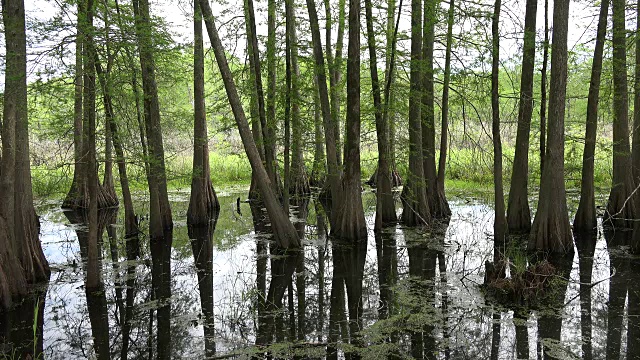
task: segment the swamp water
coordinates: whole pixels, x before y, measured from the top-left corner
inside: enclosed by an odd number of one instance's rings
[[[376,237],[372,230],[376,196],[368,191],[362,194],[370,229],[368,240],[353,245],[332,241],[327,235],[327,220],[320,204],[313,199],[291,205],[296,227],[303,238],[304,251],[284,253],[273,248],[264,211],[243,202],[237,210],[236,199],[246,197],[247,189],[234,189],[219,193],[221,212],[208,228],[189,229],[185,223],[189,194],[175,191],[171,196],[175,227],[168,241],[150,244],[144,233],[140,237],[140,255],[136,257],[134,245],[124,242],[122,220],[115,212],[100,213],[99,256],[88,259],[88,228],[81,215],[60,211],[58,203],[41,204],[41,240],[53,272],[48,287],[28,298],[11,312],[0,313],[0,358],[21,359],[34,352],[44,359],[158,359],[248,358],[269,352],[273,358],[351,358],[514,359],[529,358],[640,359],[640,260],[627,254],[631,232],[619,232],[586,239],[553,284],[553,291],[545,292],[535,307],[506,306],[509,302],[497,301],[484,290],[485,263],[493,261],[493,211],[486,200],[450,199],[453,214],[449,222],[433,228],[427,233],[397,226]],[[508,250],[507,276],[527,262],[522,252]],[[136,213],[145,214],[144,199],[138,199]]]

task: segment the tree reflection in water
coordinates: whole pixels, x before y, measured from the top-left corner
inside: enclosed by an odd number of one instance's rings
[[[210,357],[215,356],[216,351],[215,336],[213,278],[213,254],[214,250],[213,237],[219,213],[215,212],[205,226],[189,226],[188,231],[194,258],[194,262],[197,270],[198,286],[202,316],[202,320],[205,342],[205,356]]]
[[[125,239],[121,219],[112,212],[100,212],[97,243],[89,245],[88,226],[84,214],[42,210],[42,240],[54,273],[47,294],[35,292],[12,311],[0,314],[0,353],[20,359],[43,352],[46,359],[82,359],[86,358],[141,359],[242,357],[301,358],[337,358],[516,359],[533,358],[539,349],[540,358],[629,359],[640,358],[640,261],[631,252],[640,236],[640,231],[603,231],[587,236],[575,234],[578,253],[573,262],[554,262],[560,280],[539,306],[532,307],[498,304],[480,290],[486,273],[508,278],[519,260],[492,243],[492,209],[481,201],[452,202],[453,215],[449,223],[419,231],[395,226],[370,236],[365,242],[345,243],[329,238],[324,210],[314,199],[292,201],[291,215],[305,247],[299,251],[285,251],[274,246],[267,215],[258,204],[241,204],[245,209],[238,214],[235,206],[238,193],[220,197],[221,213],[203,228],[190,228],[178,221],[173,232],[159,239],[148,239],[143,231],[139,238]],[[178,214],[186,208],[187,200],[177,196],[173,205]],[[365,204],[372,203],[372,194],[363,193]],[[373,206],[366,206],[371,224]],[[89,258],[89,246],[98,257]]]

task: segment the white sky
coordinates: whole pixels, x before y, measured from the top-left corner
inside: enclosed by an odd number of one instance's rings
[[[243,26],[239,29],[233,27],[241,23],[243,0],[211,0],[217,27],[233,19],[237,20],[219,29],[228,51],[233,51],[239,57],[244,53]],[[192,40],[191,0],[151,0],[151,9],[153,14],[163,17],[169,24],[175,40],[182,43],[188,43]],[[525,0],[506,0],[503,4],[501,18],[501,30],[506,35],[501,41],[501,59],[505,60],[515,55],[517,60],[522,47],[521,30],[523,25]],[[598,7],[593,5],[590,1],[580,0],[571,2],[570,12],[569,45],[570,49],[577,44],[586,42],[594,37],[597,20]],[[25,4],[28,16],[43,20],[52,17],[59,8],[57,0],[26,0]],[[257,14],[258,26],[258,34],[266,36],[266,0],[254,0]],[[404,0],[400,31],[409,31],[410,0]],[[537,26],[540,40],[544,24],[544,0],[539,0]],[[463,23],[457,22],[453,33],[468,31],[472,25],[469,20]],[[298,13],[299,17],[306,19],[307,14],[303,7],[305,3],[301,0],[296,3],[301,7]],[[319,16],[324,19],[324,8],[321,1],[316,0]],[[486,11],[492,11],[493,0],[479,0],[480,3],[487,4]],[[41,51],[51,44],[40,44],[37,49],[31,49],[31,53]],[[409,40],[399,43],[399,48],[408,50]],[[554,1],[550,0],[549,15],[551,21]],[[75,20],[75,13],[67,14],[71,21]],[[490,24],[487,23],[486,33],[490,34]],[[32,71],[41,65],[31,64]],[[448,7],[448,3],[442,3],[441,7]],[[129,0],[121,0],[121,3],[129,3]],[[627,24],[629,29],[636,24]],[[361,17],[364,25],[364,11]],[[385,14],[379,14],[383,20]],[[366,57],[366,50],[361,53]],[[362,46],[367,45],[363,39]],[[513,35],[516,31],[517,38]]]

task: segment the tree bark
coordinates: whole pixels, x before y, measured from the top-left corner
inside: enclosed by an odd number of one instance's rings
[[[274,94],[275,88],[275,28],[272,29],[270,25],[275,19],[268,18],[269,30],[267,48],[268,87],[269,115],[273,119],[268,119],[265,109],[265,99],[262,80],[261,69],[261,63],[259,57],[259,50],[256,32],[255,12],[254,11],[253,0],[246,0],[245,4],[247,7],[246,14],[248,15],[247,22],[247,35],[248,45],[252,50],[249,57],[250,66],[254,69],[253,76],[257,96],[258,112],[260,120],[264,145],[265,163],[267,173],[277,195],[281,196],[281,190],[277,175],[275,148],[275,99]],[[269,120],[273,120],[272,124]]]
[[[221,209],[211,181],[210,172],[207,125],[206,118],[204,81],[204,56],[202,22],[202,15],[199,4],[195,0],[194,5],[194,140],[193,169],[189,207],[187,211],[187,222],[191,225],[200,225],[207,224],[213,215]]]
[[[321,187],[325,184],[326,170],[326,160],[324,146],[324,139],[321,109],[319,91],[317,90],[313,92],[314,98],[314,141],[315,145],[314,154],[314,158],[312,175],[310,181],[310,185],[317,187]],[[318,89],[318,81],[316,76],[314,76],[314,80],[315,88]]]
[[[92,54],[96,52],[93,43],[93,25],[88,23],[93,14],[89,14],[88,3],[83,2],[78,4],[78,29],[82,52],[81,60],[82,64],[81,69],[83,79],[81,87],[82,95],[76,93],[74,97],[74,137],[78,132],[81,137],[80,157],[75,160],[77,166],[74,170],[74,180],[69,191],[62,204],[62,208],[78,210],[90,208],[88,189],[94,185],[89,182],[93,174],[89,173],[89,154],[97,149],[90,149],[89,137],[94,136],[89,128],[89,122],[92,115],[95,122],[95,114],[90,114],[84,107],[89,85],[85,84],[88,76],[93,77],[93,89],[95,93],[95,71],[94,64],[95,58]],[[106,187],[98,186],[97,198],[98,208],[106,208],[118,205],[118,200],[113,188],[108,183]],[[81,125],[78,129],[78,117],[81,117]],[[79,83],[76,78],[75,84],[77,91]],[[96,168],[95,180],[99,182]],[[76,68],[78,62],[76,58]],[[80,174],[75,174],[77,170]]]
[[[329,100],[329,91],[326,84],[327,80],[323,53],[317,14],[314,0],[306,0],[312,36],[313,51],[320,103],[325,133],[325,136],[328,178],[330,191],[332,199],[340,199],[340,193],[341,189],[338,163],[339,151],[334,132],[334,128],[331,115],[331,108]],[[335,222],[336,206],[337,202],[333,202],[332,206],[334,210],[330,211],[331,215],[329,217],[332,228]]]
[[[502,147],[500,131],[499,92],[499,40],[500,36],[499,29],[499,22],[501,7],[501,0],[495,0],[494,11],[492,21],[492,74],[491,79],[492,129],[494,160],[493,158],[495,215],[494,224],[494,242],[501,244],[506,240],[507,232],[507,223],[505,211],[502,170]]]
[[[5,81],[2,129],[2,159],[0,167],[0,308],[9,307],[13,298],[26,294],[26,284],[47,280],[50,274],[49,265],[44,255],[38,238],[39,232],[39,222],[33,204],[29,150],[28,113],[27,101],[25,8],[23,0],[6,0],[2,5],[2,11],[5,36]]]
[[[83,77],[83,45],[81,24],[83,15],[83,3],[79,1],[77,7],[77,12],[75,62],[74,87],[74,173],[71,187],[64,200],[70,200],[75,197],[82,180],[81,174],[83,173],[82,168],[83,161],[82,160],[83,151],[82,140],[83,136],[82,107]]]
[[[116,206],[120,204],[115,190],[115,182],[113,176],[113,135],[109,123],[109,116],[113,116],[113,110],[111,107],[111,114],[108,113],[105,105],[105,146],[104,175],[102,185],[102,190],[106,196],[111,200],[111,206]],[[107,61],[106,66],[106,78],[107,82],[106,87],[101,87],[103,91],[103,98],[107,95],[111,101],[111,94],[104,94],[105,91],[111,91],[109,82],[113,63],[113,59],[110,46],[110,30],[109,15],[106,8],[104,10],[103,18],[104,24],[104,28],[105,48]],[[95,55],[95,63],[96,65],[100,62],[94,45],[93,51]],[[96,74],[97,72],[97,66],[96,67]]]
[[[634,92],[633,135],[632,160],[634,181],[636,185],[640,184],[640,36],[636,36],[635,41],[635,73]],[[636,34],[640,33],[640,0],[636,4]]]
[[[239,131],[242,141],[253,171],[257,174],[256,178],[271,222],[272,228],[277,243],[281,248],[299,247],[300,243],[295,229],[280,205],[277,198],[270,180],[263,165],[257,148],[252,136],[229,66],[227,62],[225,51],[217,33],[211,8],[207,0],[199,0],[206,26],[225,87],[226,91]]]
[[[136,35],[139,49],[142,74],[144,118],[148,149],[149,167],[148,182],[150,197],[150,238],[163,238],[165,230],[172,230],[173,224],[171,211],[168,198],[162,132],[161,128],[159,102],[156,82],[152,40],[151,33],[150,12],[148,0],[133,0],[135,19]]]
[[[141,147],[142,149],[142,157],[145,159],[144,164],[146,177],[149,177],[150,170],[149,169],[149,162],[147,161],[149,152],[146,140],[146,131],[142,117],[142,113],[140,105],[140,96],[137,76],[137,70],[135,64],[134,57],[128,47],[124,47],[126,59],[131,71],[131,76],[130,81],[135,101],[136,117]],[[121,33],[122,38],[126,38],[126,35],[122,21],[122,14],[121,16],[118,0],[114,0],[116,11],[118,15],[118,23]]]
[[[345,169],[342,181],[342,198],[332,198],[332,203],[337,211],[335,224],[332,228],[332,234],[339,238],[355,241],[367,238],[367,228],[364,213],[361,194],[360,136],[361,128],[360,103],[360,0],[349,0],[349,30],[347,72],[346,126],[345,141],[345,157],[344,161]]]
[[[564,176],[564,123],[567,77],[567,40],[568,30],[569,0],[554,1],[553,23],[554,27],[552,38],[551,74],[550,88],[548,148],[545,161],[545,169],[542,175],[538,206],[529,239],[528,248],[532,250],[565,253],[573,253],[573,245],[571,229],[568,217]]]
[[[124,217],[125,231],[125,239],[130,240],[137,239],[139,232],[136,220],[129,183],[123,146],[115,116],[111,94],[111,90],[110,83],[108,79],[110,73],[105,73],[96,54],[95,66],[98,79],[102,90],[105,113],[106,126],[109,130],[113,142],[113,146],[116,154],[116,161],[119,175],[125,213]]]
[[[292,153],[290,178],[289,185],[289,192],[295,197],[304,196],[310,194],[309,182],[304,165],[303,154],[302,127],[300,109],[301,102],[300,85],[300,69],[298,63],[298,41],[296,32],[295,5],[292,0],[287,0],[285,3],[287,19],[287,35],[290,46],[291,76],[291,120],[292,140],[291,155]]]
[[[583,154],[583,160],[580,201],[574,221],[573,226],[574,231],[579,232],[590,232],[597,231],[597,225],[594,186],[594,162],[596,139],[599,98],[605,37],[607,29],[607,22],[610,0],[603,0],[601,2],[594,54],[591,72],[591,78],[588,97],[586,126],[585,135],[585,144]]]
[[[546,122],[547,110],[546,112],[547,104],[547,76],[549,44],[548,8],[548,0],[545,0],[544,7],[544,31],[543,56],[543,63],[541,73],[541,86],[540,93],[541,91],[540,114],[540,142],[539,146],[540,150],[540,173],[542,174],[544,167],[544,159],[546,151]]]
[[[263,137],[263,131],[258,109],[257,91],[255,86],[249,86],[250,90],[250,113],[252,134],[260,155],[263,164],[265,164],[265,143]],[[260,202],[260,192],[257,186],[256,174],[252,173],[251,183],[249,193],[249,200],[252,201]],[[249,84],[255,84],[255,68],[249,65]],[[267,110],[268,122],[272,122],[271,115],[270,94],[268,91],[267,96]],[[249,58],[253,58],[253,48],[250,44],[250,39],[247,39],[247,54]],[[250,23],[245,21],[246,32],[250,34]],[[248,8],[245,3],[245,18],[249,18],[248,12]],[[272,16],[270,12],[268,16]],[[271,11],[270,6],[268,11]],[[273,16],[275,20],[275,14]],[[267,54],[269,57],[269,52]]]
[[[437,173],[435,159],[435,103],[434,80],[434,46],[435,24],[437,18],[436,11],[436,2],[432,0],[425,0],[424,5],[424,15],[423,46],[422,53],[424,62],[422,108],[422,135],[423,167],[427,188],[427,196],[432,217],[441,218],[447,218],[450,214],[450,210],[444,194],[444,188],[438,187]]]
[[[523,234],[531,231],[531,213],[528,201],[528,162],[530,127],[533,109],[533,84],[535,60],[535,46],[536,26],[537,0],[527,0],[526,4],[523,51],[518,118],[515,154],[508,203],[507,216],[509,232]]]
[[[286,85],[285,96],[284,123],[284,179],[283,200],[283,204],[286,214],[289,215],[289,202],[291,173],[290,166],[291,148],[290,150],[291,130],[291,120],[292,90],[291,57],[291,40],[289,35],[290,27],[289,17],[290,7],[289,1],[285,1],[286,22],[285,49],[285,81]],[[290,294],[293,289],[290,289]]]
[[[340,96],[342,88],[341,84],[342,78],[343,54],[343,49],[345,26],[346,10],[345,0],[339,0],[338,7],[338,24],[335,54],[332,62],[329,62],[330,82],[330,89],[331,109],[334,138],[335,138],[337,162],[339,173],[342,177],[343,159],[341,152],[341,123]],[[327,43],[327,50],[330,51],[329,43]]]
[[[375,109],[375,116],[378,151],[377,182],[377,197],[376,206],[375,229],[379,230],[396,222],[397,220],[392,190],[391,165],[389,159],[389,138],[388,131],[389,127],[383,114],[384,110],[381,98],[380,82],[378,77],[377,60],[375,41],[375,36],[373,25],[372,5],[371,0],[365,0],[367,39],[369,51],[369,64],[371,76],[373,101]]]
[[[437,196],[440,203],[438,206],[441,212],[439,217],[447,218],[452,214],[446,199],[444,186],[448,143],[448,127],[449,105],[449,88],[451,72],[451,53],[453,37],[453,26],[455,6],[455,0],[450,0],[448,15],[448,25],[446,47],[444,77],[443,82],[442,105],[442,111],[441,134],[439,159],[436,188],[439,193]]]
[[[625,0],[612,0],[613,10],[612,14],[613,30],[613,77],[614,91],[613,102],[614,106],[613,137],[613,181],[604,219],[605,223],[616,227],[633,228],[633,220],[638,218],[637,197],[633,196],[634,189],[633,170],[631,166],[631,153],[629,141],[628,106],[627,64],[626,57]]]
[[[421,81],[422,55],[422,4],[420,0],[411,0],[411,52],[410,75],[409,106],[409,163],[407,179],[401,196],[403,205],[403,210],[401,220],[406,226],[419,226],[429,224],[431,219],[428,200],[426,190],[423,166],[422,134],[421,117],[421,100],[422,96]]]

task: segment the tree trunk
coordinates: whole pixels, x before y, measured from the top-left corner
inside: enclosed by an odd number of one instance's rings
[[[538,206],[529,239],[528,248],[531,250],[569,253],[573,252],[573,246],[571,228],[568,217],[564,176],[564,123],[567,77],[567,44],[569,5],[569,0],[554,1],[553,23],[554,27],[552,42],[551,73],[550,90],[548,148],[545,161],[545,169],[542,175]]]
[[[310,193],[309,182],[304,166],[303,153],[302,125],[300,111],[301,100],[300,89],[300,71],[298,63],[298,41],[296,31],[295,8],[294,3],[290,0],[285,2],[287,21],[287,35],[290,46],[291,78],[291,90],[290,94],[291,100],[291,119],[292,141],[291,153],[292,155],[289,189],[290,194],[296,197],[308,195]]]
[[[591,72],[591,78],[588,97],[586,126],[581,185],[580,201],[573,225],[574,232],[590,232],[597,231],[597,225],[594,186],[594,161],[596,140],[598,109],[603,57],[604,44],[607,27],[609,0],[602,0],[600,8],[600,12],[594,54]]]
[[[76,160],[76,168],[74,172],[74,180],[69,191],[62,204],[62,208],[78,210],[90,208],[88,189],[94,185],[89,183],[89,177],[94,176],[89,171],[90,151],[95,153],[96,149],[89,149],[89,137],[94,136],[89,128],[90,115],[95,119],[95,114],[91,115],[82,105],[86,105],[86,100],[88,85],[83,83],[87,81],[87,72],[91,73],[94,83],[93,91],[95,92],[95,71],[94,64],[95,58],[90,54],[95,53],[92,43],[94,29],[92,24],[88,25],[89,10],[86,3],[78,4],[78,29],[82,51],[82,68],[83,84],[81,85],[82,95],[76,93],[74,99],[74,133],[81,134],[81,156]],[[98,186],[97,198],[98,208],[106,208],[118,205],[118,200],[114,188],[107,183],[105,187]],[[80,129],[77,128],[78,117],[82,117]],[[95,179],[99,182],[96,165]],[[79,83],[76,78],[75,84],[77,91]],[[75,174],[76,170],[81,172]]]
[[[402,222],[408,226],[415,226],[426,225],[430,223],[430,210],[426,190],[423,166],[421,113],[421,100],[422,96],[421,81],[421,75],[422,61],[421,57],[422,47],[422,4],[420,0],[411,0],[411,52],[410,75],[409,106],[409,163],[407,180],[401,195],[403,205]]]
[[[109,119],[106,119],[106,109],[105,112],[105,149],[104,156],[105,154],[103,180],[101,186],[104,193],[111,201],[112,206],[117,206],[119,203],[117,195],[115,189],[115,183],[113,175],[113,137],[110,128],[108,124]]]
[[[526,4],[523,51],[518,119],[515,154],[509,196],[507,212],[508,227],[511,233],[528,233],[531,229],[531,213],[528,201],[528,161],[530,128],[533,109],[533,84],[535,60],[535,49],[537,0],[527,0]]]
[[[327,176],[332,199],[340,199],[340,191],[341,191],[339,170],[338,165],[339,150],[337,144],[331,114],[331,108],[329,100],[329,92],[327,88],[324,58],[320,37],[320,33],[316,8],[313,0],[306,0],[307,7],[308,11],[312,37],[313,51],[320,103],[325,133],[326,152],[328,173]],[[332,210],[329,219],[332,226],[335,224],[335,217],[336,211]],[[335,209],[337,202],[334,202],[332,206]]]
[[[172,229],[173,225],[171,210],[168,198],[162,133],[160,119],[159,101],[155,75],[154,51],[151,34],[150,10],[148,0],[133,0],[135,19],[136,34],[140,56],[140,63],[142,71],[144,119],[147,140],[149,164],[148,184],[150,196],[150,238],[163,238],[165,230]]]
[[[345,0],[339,0],[338,7],[338,26],[336,43],[335,54],[329,68],[330,76],[330,88],[331,110],[334,138],[335,138],[337,162],[339,174],[341,177],[343,167],[340,142],[341,134],[340,96],[342,88],[341,84],[342,80],[343,52],[343,48],[345,27],[345,8],[346,10]],[[327,43],[327,50],[330,51],[329,43]]]
[[[635,41],[635,71],[634,94],[634,106],[633,139],[632,156],[633,174],[636,185],[640,184],[640,36],[636,36]],[[640,33],[640,0],[636,4],[636,34]]]
[[[263,131],[258,109],[257,92],[255,86],[249,86],[250,92],[250,111],[252,134],[260,155],[263,165],[265,162],[265,143],[263,137]],[[256,174],[252,173],[251,183],[249,193],[249,200],[252,201],[260,202],[260,192],[257,185]],[[249,66],[249,84],[255,84],[255,68]],[[270,114],[271,110],[270,100],[269,98],[270,94],[268,91],[267,96],[267,110],[268,122],[271,122]],[[247,54],[249,58],[253,58],[253,49],[248,38],[247,43]],[[247,33],[251,33],[249,21],[245,21],[246,31]],[[245,18],[249,17],[247,10],[248,7],[245,4]],[[272,11],[270,7],[268,11]]]
[[[280,205],[273,188],[272,184],[262,163],[258,150],[254,141],[231,73],[223,46],[218,36],[211,8],[207,0],[199,0],[206,26],[225,87],[229,102],[233,112],[245,150],[249,159],[253,172],[257,174],[256,178],[269,216],[275,238],[278,245],[283,248],[296,247],[301,246],[295,229]]]
[[[292,92],[291,56],[291,40],[289,35],[290,27],[289,17],[290,7],[289,1],[285,1],[286,22],[285,49],[285,81],[286,85],[285,94],[284,125],[284,179],[283,200],[283,204],[286,214],[289,215],[289,206],[290,178],[291,174],[290,165],[290,159],[291,151],[290,147],[291,133],[291,126],[290,122],[291,118]]]
[[[391,171],[389,157],[389,138],[388,131],[389,127],[383,113],[384,111],[381,96],[380,84],[378,76],[376,48],[375,43],[375,36],[373,25],[372,5],[371,0],[365,0],[367,39],[369,51],[369,64],[371,76],[373,100],[375,111],[376,130],[378,149],[377,184],[377,195],[375,225],[375,229],[379,230],[383,227],[391,225],[397,221],[394,200],[392,190],[392,184]]]
[[[620,228],[632,228],[635,220],[638,216],[637,197],[632,198],[634,187],[633,171],[631,167],[631,153],[629,141],[628,106],[627,66],[626,57],[625,3],[625,0],[612,0],[613,10],[612,16],[613,28],[613,78],[614,90],[613,103],[614,107],[613,136],[613,182],[604,219],[605,223]]]
[[[106,196],[110,199],[111,206],[116,206],[119,204],[117,195],[115,189],[115,182],[113,176],[113,135],[109,123],[109,116],[113,116],[113,108],[111,108],[111,113],[108,113],[105,104],[105,148],[104,175],[102,185],[102,190]],[[110,101],[111,99],[110,94],[104,94],[111,90],[109,82],[113,61],[110,48],[110,36],[109,38],[110,28],[108,14],[105,8],[104,19],[104,27],[105,47],[107,60],[106,69],[106,86],[102,87],[103,93],[103,97],[108,96]],[[95,55],[96,73],[99,59],[94,45],[93,51]]]
[[[385,84],[388,84],[389,90],[395,81],[395,51],[397,44],[397,30],[399,23],[395,19],[395,10],[396,4],[395,0],[387,0],[386,42],[385,61]],[[396,111],[390,112],[389,109],[394,107],[389,104],[393,104],[395,96],[385,90],[384,97],[384,105],[383,117],[386,118],[384,122],[388,129],[390,170],[392,174],[392,179],[395,180],[396,165],[395,160],[395,121],[388,121],[392,118],[395,119]],[[402,0],[400,0],[400,5],[398,8],[398,15],[402,10]],[[396,186],[395,181],[393,181],[392,186]]]
[[[345,136],[345,169],[342,181],[342,198],[332,197],[332,204],[337,211],[335,224],[332,228],[332,234],[339,238],[354,241],[367,238],[367,230],[362,201],[361,190],[360,139],[361,133],[360,98],[360,0],[349,0],[349,38],[348,45],[347,78],[346,121],[347,126]]]
[[[189,207],[187,211],[187,222],[191,225],[200,225],[207,224],[212,216],[220,210],[220,206],[210,178],[210,171],[208,141],[205,104],[204,55],[202,25],[202,15],[199,4],[195,0],[194,5],[194,140],[193,169]]]
[[[255,12],[254,11],[253,0],[246,0],[247,30],[247,37],[248,45],[251,49],[249,60],[250,66],[254,70],[253,74],[254,84],[256,91],[259,117],[263,135],[264,148],[266,171],[277,195],[280,196],[281,192],[277,175],[275,148],[275,75],[275,29],[271,23],[275,21],[275,17],[268,17],[268,24],[267,60],[268,80],[268,107],[269,119],[265,110],[265,99],[262,80],[261,69],[261,63],[259,57],[259,50],[256,32]],[[271,1],[269,4],[269,15],[271,15],[272,7]]]
[[[66,196],[65,201],[71,201],[76,195],[81,185],[82,179],[82,166],[83,162],[82,158],[83,152],[82,140],[83,136],[82,107],[83,77],[83,45],[81,24],[83,15],[82,2],[79,1],[77,7],[77,13],[75,61],[74,88],[74,173],[71,187]]]
[[[539,146],[540,152],[540,174],[542,174],[544,167],[544,159],[546,151],[546,122],[547,88],[547,76],[549,41],[548,11],[548,0],[545,0],[544,9],[544,31],[543,56],[543,63],[541,73],[541,86],[540,93],[541,91],[540,114],[540,142]]]
[[[491,79],[492,84],[491,91],[493,148],[494,156],[493,162],[494,178],[494,194],[495,208],[494,231],[494,242],[500,244],[505,243],[507,232],[507,223],[505,211],[502,170],[502,147],[500,131],[499,92],[499,39],[500,35],[499,30],[499,22],[501,7],[501,0],[495,0],[494,11],[492,21],[492,74]]]
[[[109,130],[113,142],[113,146],[116,154],[116,160],[119,175],[125,213],[124,217],[125,229],[125,239],[130,240],[136,239],[139,232],[136,220],[128,178],[126,167],[125,157],[122,142],[115,117],[111,95],[111,90],[108,78],[110,73],[105,73],[96,54],[95,66],[98,79],[102,90],[105,113],[106,126]]]
[[[450,4],[448,12],[448,25],[446,47],[444,77],[443,82],[442,105],[442,111],[441,134],[439,159],[436,188],[439,193],[437,198],[440,203],[438,206],[440,212],[439,216],[443,218],[447,218],[452,214],[445,196],[445,188],[444,188],[446,164],[448,136],[449,97],[449,88],[451,72],[451,52],[453,37],[452,33],[453,29],[454,13],[455,9],[454,4],[454,0],[450,0]]]
[[[314,144],[315,142],[314,158],[312,175],[310,181],[311,186],[321,187],[325,184],[326,170],[326,163],[324,147],[324,139],[321,109],[319,91],[317,90],[313,92],[314,98],[314,137],[315,135]],[[317,77],[314,76],[314,80],[315,88],[318,89],[318,82]]]
[[[432,217],[444,218],[450,215],[450,211],[443,189],[437,186],[437,173],[435,159],[435,124],[434,61],[434,43],[435,23],[437,18],[436,11],[436,2],[432,0],[425,0],[424,5],[424,13],[423,46],[422,53],[424,62],[422,106],[422,135],[423,167],[427,188],[427,196]]]
[[[401,186],[402,182],[396,168],[395,156],[396,152],[395,147],[395,129],[397,117],[397,112],[392,108],[395,101],[395,95],[390,91],[395,79],[395,69],[396,57],[397,37],[403,1],[399,1],[398,14],[394,28],[393,20],[395,0],[391,0],[388,4],[387,19],[387,51],[386,58],[385,81],[384,97],[383,120],[388,125],[389,153],[390,170],[392,181],[392,187]]]
[[[24,2],[20,0],[8,0],[3,3],[2,11],[5,35],[6,57],[4,101],[2,129],[2,160],[0,168],[0,308],[9,307],[13,298],[26,293],[26,285],[48,279],[50,272],[48,263],[43,253],[39,239],[39,221],[33,205],[29,151],[28,115],[26,73],[26,42]]]

